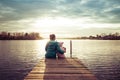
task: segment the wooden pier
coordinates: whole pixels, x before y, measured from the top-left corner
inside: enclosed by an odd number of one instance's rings
[[[87,67],[84,66],[84,65],[79,59],[75,58],[68,58],[64,59],[41,59],[39,62],[32,70],[25,78],[24,80],[97,80],[97,78],[89,71]]]

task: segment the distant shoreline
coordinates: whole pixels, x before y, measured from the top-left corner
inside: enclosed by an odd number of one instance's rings
[[[42,36],[37,32],[31,32],[29,33],[25,32],[27,33],[21,32],[13,32],[15,33],[5,32],[4,31],[0,33],[0,40],[38,40],[47,39],[49,38],[45,38]],[[116,32],[117,33],[104,34],[106,33],[99,34],[101,35],[98,34],[95,36],[90,35],[89,37],[84,36],[74,37],[63,37],[59,38],[59,37],[56,39],[65,39],[80,40],[120,40],[120,33]]]
[[[60,39],[65,40],[120,40],[120,39],[77,39],[65,38],[58,38],[58,40],[62,40]],[[0,41],[3,41],[1,40],[6,41],[19,40],[27,40],[25,41],[30,40],[32,40],[30,41],[35,40],[44,40],[49,38],[43,38],[41,39],[0,39]]]

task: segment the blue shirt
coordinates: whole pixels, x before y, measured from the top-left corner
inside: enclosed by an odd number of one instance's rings
[[[48,58],[56,58],[56,53],[58,52],[62,54],[65,52],[60,48],[60,47],[58,42],[53,40],[52,40],[47,43],[45,48],[46,52],[45,57]]]

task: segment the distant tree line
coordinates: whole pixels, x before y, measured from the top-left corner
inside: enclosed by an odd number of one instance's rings
[[[35,40],[42,39],[42,38],[39,33],[35,32],[26,33],[28,32],[24,33],[25,32],[6,32],[2,31],[4,32],[0,32],[0,40]]]
[[[120,33],[116,32],[117,33],[111,33],[107,34],[103,33],[99,35],[98,33],[96,36],[83,37],[79,37],[79,39],[92,39],[105,40],[120,40]]]
[[[25,32],[27,33],[21,32],[8,32],[2,31],[4,32],[0,32],[0,40],[36,40],[43,39],[40,35],[40,33],[36,32],[29,32],[31,33]],[[95,36],[90,35],[89,37],[84,36],[80,37],[66,38],[60,38],[63,39],[90,39],[95,40],[93,39],[100,40],[120,40],[120,33],[116,32],[117,33],[111,33],[107,34],[103,33],[102,34],[98,34]]]

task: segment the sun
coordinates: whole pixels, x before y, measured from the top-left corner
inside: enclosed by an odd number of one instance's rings
[[[61,27],[69,25],[74,25],[72,24],[73,22],[73,21],[69,19],[61,17],[54,18],[50,17],[46,17],[44,18],[36,19],[33,24],[33,26],[37,28],[40,27],[47,27],[45,28],[54,27]]]
[[[62,34],[64,32],[68,32],[66,31],[70,32],[72,31],[77,27],[79,29],[84,28],[88,26],[90,26],[83,22],[86,22],[86,19],[82,18],[84,19],[80,18],[82,19],[67,18],[63,17],[42,17],[44,18],[40,18],[34,19],[34,22],[32,22],[32,29],[36,31],[37,31],[37,30],[43,34],[49,34],[53,33],[58,34]]]

